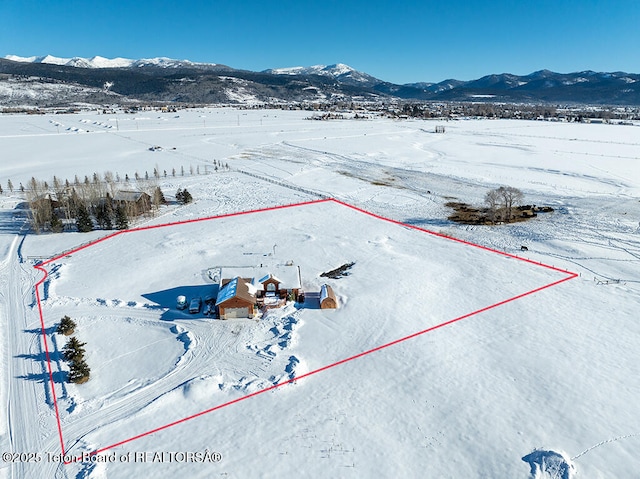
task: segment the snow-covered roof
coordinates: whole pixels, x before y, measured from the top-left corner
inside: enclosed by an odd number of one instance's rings
[[[145,193],[141,191],[118,190],[114,195],[113,199],[117,201],[133,202],[137,202]]]
[[[271,278],[280,283],[280,288],[287,289],[298,289],[302,288],[298,265],[286,265],[282,264],[270,265],[265,264],[260,266],[233,267],[227,268],[222,268],[220,278],[234,278],[238,276],[242,278],[254,278],[253,284],[259,291],[263,290],[263,283]]]
[[[230,281],[219,291],[216,302],[216,306],[229,300],[236,297],[251,303],[255,302],[255,296],[256,288],[251,283],[237,276]]]
[[[329,298],[335,301],[336,301],[336,298],[334,293],[332,289],[329,285],[325,284],[324,283],[321,287],[320,294],[320,303],[322,303],[325,299]]]
[[[268,273],[268,274],[264,276],[258,280],[258,283],[263,284],[267,281],[271,279],[279,283],[282,283],[282,281],[271,273]]]

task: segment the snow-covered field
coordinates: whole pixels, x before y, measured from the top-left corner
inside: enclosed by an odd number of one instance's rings
[[[640,369],[637,351],[640,344],[640,143],[638,126],[582,125],[537,122],[470,120],[446,123],[446,134],[433,134],[436,122],[379,120],[306,121],[307,112],[202,109],[171,113],[47,115],[35,116],[0,115],[0,273],[1,399],[8,413],[0,418],[0,450],[42,454],[40,463],[2,463],[0,477],[123,478],[138,474],[166,477],[357,477],[618,478],[635,476],[640,437]],[[61,449],[34,286],[43,276],[33,265],[102,237],[108,233],[27,234],[18,186],[34,176],[41,180],[82,178],[110,171],[133,183],[156,169],[169,200],[178,188],[188,188],[196,202],[185,206],[171,205],[132,226],[147,227],[332,197],[378,215],[438,233],[434,235],[375,217],[332,201],[128,232],[58,258],[46,265],[48,276],[39,289],[63,441],[71,456],[101,449],[98,458],[116,457],[116,463],[60,464],[51,460]],[[326,281],[335,289],[339,310],[319,310],[310,298],[303,307],[289,305],[258,320],[215,320],[174,310],[176,295],[205,296],[213,287],[208,268],[285,264],[300,265],[304,291],[315,292]],[[525,223],[487,227],[453,225],[444,204],[453,199],[480,205],[487,190],[500,185],[519,187],[528,203],[553,206],[555,211]],[[67,384],[59,351],[66,340],[52,331],[65,313],[76,320],[93,376],[85,385]],[[160,463],[154,452],[220,452],[220,462],[191,462],[182,456]],[[319,274],[353,260],[350,276],[327,281]],[[450,236],[499,251],[493,252],[440,236]],[[579,277],[545,288],[570,276],[559,270],[575,272]],[[461,317],[465,318],[436,330],[429,328]]]

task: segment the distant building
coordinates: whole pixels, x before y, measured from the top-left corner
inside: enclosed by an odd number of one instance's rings
[[[30,207],[33,209],[45,209],[45,208],[49,211],[53,211],[60,207],[60,202],[56,199],[54,199],[51,193],[45,193],[32,200],[30,203]]]
[[[127,208],[128,211],[134,215],[140,215],[148,212],[151,208],[151,198],[149,194],[141,191],[136,191],[118,190],[113,197],[113,202],[115,206],[119,206]]]

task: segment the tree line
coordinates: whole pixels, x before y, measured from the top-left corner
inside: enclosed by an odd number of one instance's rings
[[[51,186],[48,182],[38,180],[34,177],[29,181],[26,196],[29,207],[31,225],[37,233],[47,229],[53,232],[61,232],[66,225],[74,224],[79,232],[86,232],[95,229],[95,225],[102,229],[128,229],[129,219],[144,213],[156,211],[160,205],[167,203],[159,186],[147,183],[145,189],[138,192],[130,192],[129,197],[136,193],[141,198],[120,198],[122,192],[118,189],[115,179],[111,173],[107,172],[103,181],[95,172],[91,181],[87,176],[82,183],[76,178],[72,184],[67,179],[63,182],[54,176]]]
[[[132,190],[121,190],[113,175],[107,172],[102,180],[98,174],[94,174],[92,181],[87,176],[83,182],[77,181],[70,183],[67,179],[63,182],[54,176],[51,184],[32,177],[25,192],[29,208],[29,218],[33,229],[38,233],[43,231],[62,232],[66,227],[75,226],[78,232],[88,232],[97,228],[107,230],[116,229],[120,230],[128,228],[130,219],[143,215],[155,215],[161,206],[168,203],[161,188],[153,181],[135,183],[143,187]],[[189,192],[180,188],[176,194],[176,199],[179,204],[190,203],[193,199]]]

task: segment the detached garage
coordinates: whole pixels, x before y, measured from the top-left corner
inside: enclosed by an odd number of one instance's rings
[[[337,300],[335,295],[332,289],[329,285],[325,284],[321,286],[320,297],[320,309],[337,309]]]
[[[255,288],[246,280],[240,277],[236,277],[225,284],[219,293],[216,303],[218,310],[220,319],[249,318],[254,316],[256,299],[255,294]]]

